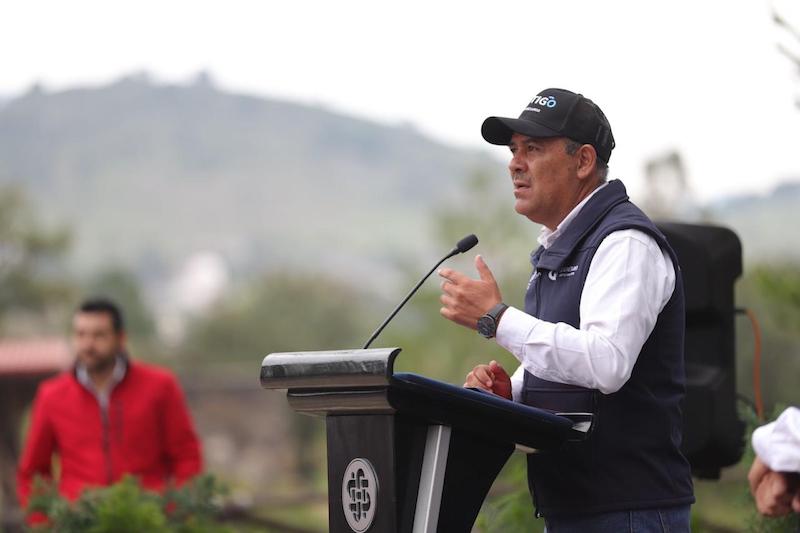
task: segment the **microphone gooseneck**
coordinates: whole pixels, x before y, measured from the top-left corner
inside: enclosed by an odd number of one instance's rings
[[[473,233],[458,241],[455,248],[435,264],[431,270],[424,276],[393,311],[373,333],[365,344],[363,349],[367,349],[371,344],[394,317],[407,302],[417,291],[428,278],[443,262],[452,257],[461,253],[468,251],[478,244],[478,239]]]

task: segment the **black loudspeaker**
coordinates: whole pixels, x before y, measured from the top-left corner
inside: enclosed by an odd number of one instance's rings
[[[685,354],[687,381],[686,395],[682,406],[684,427],[682,451],[690,462],[694,476],[699,478],[719,479],[721,468],[736,464],[741,459],[744,449],[744,423],[739,419],[737,411],[734,310],[734,283],[742,273],[742,255],[741,244],[734,231],[721,227],[672,223],[657,223],[659,229],[664,233],[677,255],[683,276],[686,306],[686,327]]]

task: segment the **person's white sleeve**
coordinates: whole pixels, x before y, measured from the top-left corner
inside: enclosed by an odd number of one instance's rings
[[[525,368],[520,364],[510,378],[511,382],[512,396],[512,400],[516,402],[521,402],[521,393],[523,385]]]
[[[499,323],[496,341],[519,360],[524,369],[542,379],[596,389],[606,394],[618,391],[629,378],[641,348],[653,330],[658,315],[669,300],[675,288],[675,274],[669,254],[661,249],[652,237],[638,230],[624,230],[609,234],[598,247],[589,269],[581,297],[579,330],[565,323],[553,323],[540,320],[513,307],[506,310]]]
[[[755,453],[771,470],[781,472],[800,472],[800,410],[796,407],[790,407],[781,414],[776,421],[757,428],[753,433],[752,442]]]

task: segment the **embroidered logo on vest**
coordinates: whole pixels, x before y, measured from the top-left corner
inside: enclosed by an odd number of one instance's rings
[[[548,271],[548,278],[552,281],[556,281],[557,278],[561,278],[574,276],[579,268],[578,265],[573,265],[571,266],[563,267],[556,271]]]

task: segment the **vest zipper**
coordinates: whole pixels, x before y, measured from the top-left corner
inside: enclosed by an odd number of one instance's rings
[[[541,315],[541,300],[540,296],[541,282],[542,275],[540,273],[539,279],[535,280],[537,281],[535,289],[535,298],[537,313]],[[536,485],[535,481],[532,483],[533,487],[533,499],[535,514],[535,518],[538,519],[542,517],[542,515],[539,509],[538,498],[538,492],[536,489]],[[537,269],[538,272],[538,266]]]
[[[535,295],[535,300],[536,304],[537,314],[541,316],[541,297],[540,299],[541,280],[542,274],[540,274],[539,279],[536,280]],[[539,271],[537,266],[536,270]]]

